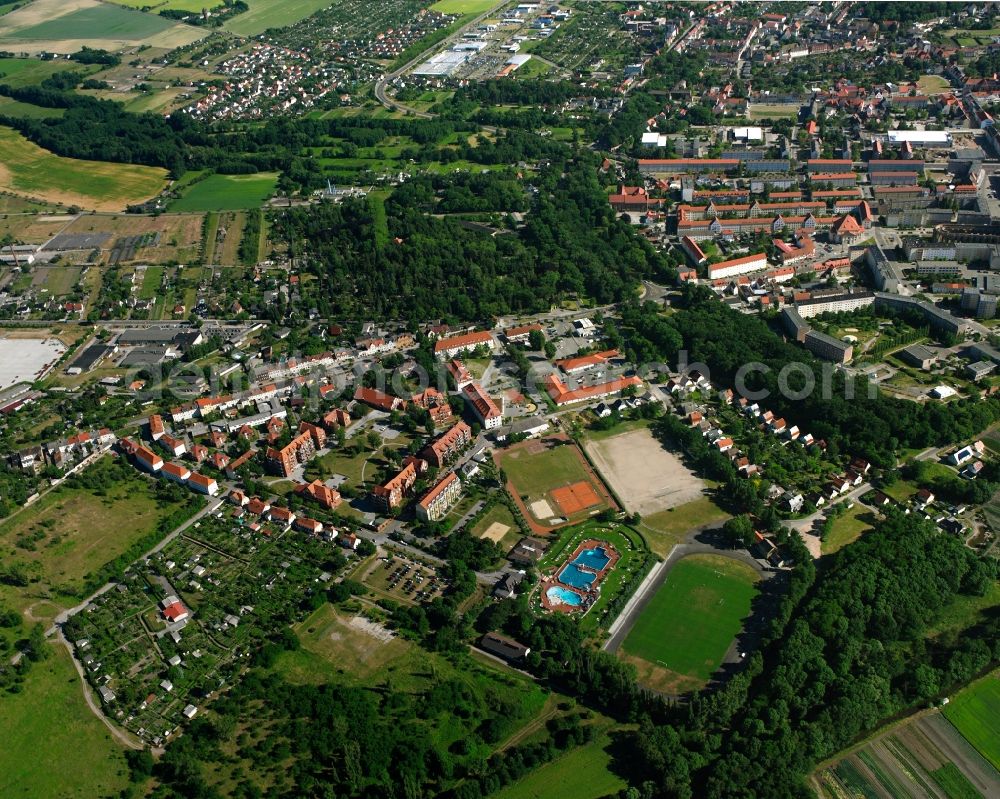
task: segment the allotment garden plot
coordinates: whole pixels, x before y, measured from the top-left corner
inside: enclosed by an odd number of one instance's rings
[[[543,532],[587,519],[605,509],[617,507],[598,475],[593,471],[576,445],[566,436],[558,435],[542,439],[523,442],[499,453],[495,457],[497,464],[507,475],[508,489],[534,531]]]
[[[646,427],[604,439],[588,442],[585,447],[595,466],[628,511],[637,512],[644,516],[679,506],[703,496],[705,483],[688,469],[675,454],[664,448]]]
[[[623,643],[620,653],[626,661],[637,665],[639,680],[649,687],[667,693],[677,694],[701,688],[719,667],[748,615],[755,595],[757,575],[748,565],[718,555],[693,555],[682,559],[673,566],[652,600],[644,609]]]

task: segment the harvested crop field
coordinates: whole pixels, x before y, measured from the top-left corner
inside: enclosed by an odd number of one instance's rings
[[[663,447],[645,427],[601,440],[586,442],[586,450],[595,466],[628,511],[637,512],[644,516],[685,504],[701,497],[706,484],[687,468],[676,455]]]
[[[823,796],[861,796],[882,799],[958,799],[1000,796],[1000,773],[979,754],[948,720],[936,709],[894,727],[817,773],[814,780],[821,786]]]

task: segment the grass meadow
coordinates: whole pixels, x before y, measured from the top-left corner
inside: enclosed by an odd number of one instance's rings
[[[975,748],[995,767],[1000,771],[1000,672],[995,672],[956,694],[943,710],[944,715]]]
[[[179,212],[196,212],[238,210],[261,207],[273,192],[277,181],[277,173],[259,173],[250,175],[212,175],[205,179],[192,184],[186,189],[181,197],[171,203],[169,210]]]

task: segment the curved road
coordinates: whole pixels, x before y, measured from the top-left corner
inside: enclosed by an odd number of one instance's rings
[[[385,74],[375,85],[374,93],[376,98],[385,108],[412,114],[420,118],[431,119],[436,115],[414,109],[387,95],[386,90],[387,84],[421,62],[448,46],[468,30],[490,16],[507,4],[509,0],[505,0],[496,4],[464,25],[457,29],[450,35],[437,44],[429,48],[394,71]]]

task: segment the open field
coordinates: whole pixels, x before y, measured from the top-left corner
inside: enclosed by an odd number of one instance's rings
[[[4,745],[0,750],[0,795],[13,799],[35,799],[41,797],[58,797],[87,799],[91,797],[116,795],[127,783],[125,762],[120,748],[103,725],[90,711],[84,701],[81,682],[64,647],[52,645],[49,658],[33,666],[20,693],[5,695],[0,703],[0,726],[4,731]]]
[[[409,654],[414,645],[394,636],[387,637],[388,630],[376,626],[362,617],[339,611],[329,604],[325,604],[294,628],[305,650],[321,658],[334,666],[337,672],[362,682]]]
[[[600,736],[590,743],[574,749],[533,771],[519,781],[508,786],[495,795],[497,799],[593,799],[614,794],[627,784],[608,769],[612,758],[607,750],[609,739],[605,736]]]
[[[718,668],[749,612],[756,589],[757,575],[750,567],[730,559],[714,555],[692,555],[679,560],[640,617],[625,640],[622,648],[628,662],[635,662],[640,671],[639,677],[652,688],[673,694],[701,687]]]
[[[106,211],[123,210],[126,205],[144,201],[156,195],[165,184],[166,171],[158,168],[80,160],[60,157],[35,145],[12,129],[0,126],[0,150],[5,154],[0,166],[0,189],[66,205],[76,205],[89,210]]]
[[[918,79],[917,84],[921,92],[931,94],[947,91],[950,89],[950,84],[947,79],[939,75],[923,75]]]
[[[778,104],[773,105],[753,103],[750,106],[750,119],[773,119],[786,118],[795,119],[798,114],[798,108],[794,106]]]
[[[213,175],[190,186],[179,199],[171,202],[170,211],[214,211],[237,210],[260,207],[273,192],[277,181],[277,173],[259,173],[251,175]]]
[[[587,444],[586,449],[596,467],[628,511],[648,515],[681,505],[701,497],[706,484],[683,465],[680,459],[661,445],[647,428],[639,428],[604,440]]]
[[[72,53],[84,46],[115,50],[121,47],[143,43],[151,46],[172,48],[193,42],[207,35],[207,31],[174,22],[158,16],[94,0],[36,0],[31,3],[0,18],[0,42],[14,48],[19,52],[39,52]]]
[[[562,436],[555,436],[524,442],[496,454],[494,458],[507,475],[508,489],[536,531],[544,532],[564,523],[580,521],[613,504],[598,476],[590,469],[583,455],[572,441]],[[569,517],[559,516],[563,507],[572,512]],[[573,486],[572,492],[557,490]],[[582,501],[586,503],[586,507],[580,507]],[[595,497],[598,504],[592,504]]]
[[[444,14],[475,15],[482,13],[488,10],[496,4],[496,0],[437,0],[439,1],[430,6],[430,10]]]
[[[134,9],[149,9],[151,13],[157,14],[163,10],[174,10],[200,13],[204,8],[212,9],[223,6],[222,0],[110,0],[118,5]]]
[[[907,719],[843,755],[817,772],[813,781],[822,789],[822,797],[856,796],[877,799],[980,799],[1000,795],[1000,773],[980,756],[937,709]]]
[[[12,606],[22,610],[38,600],[78,597],[88,576],[157,528],[158,523],[178,508],[174,504],[161,505],[154,496],[155,484],[131,472],[131,466],[128,472],[113,471],[114,479],[103,492],[79,487],[61,486],[0,524],[0,562],[10,565],[18,562],[35,578],[24,588],[4,585],[0,591],[0,598]],[[89,467],[88,472],[110,471],[112,467],[106,455],[100,463]],[[43,613],[33,614],[41,619],[55,615],[51,606]]]
[[[249,0],[250,10],[234,17],[223,24],[224,29],[241,36],[252,36],[262,33],[270,28],[286,27],[310,16],[317,11],[330,5],[330,0]]]
[[[0,115],[13,118],[35,119],[63,117],[65,109],[43,107],[15,100],[5,96],[0,96]]]
[[[0,82],[16,88],[38,83],[56,73],[72,69],[88,73],[96,70],[94,66],[75,64],[74,62],[53,60],[45,61],[34,58],[12,58],[10,59],[0,59]],[[1,30],[4,23],[0,23]]]
[[[871,529],[875,521],[873,512],[863,505],[857,503],[854,508],[846,512],[834,520],[831,532],[822,542],[822,554],[831,554],[856,540],[866,530]]]
[[[943,710],[944,715],[975,748],[996,768],[1000,771],[1000,672],[995,672],[958,693]]]

